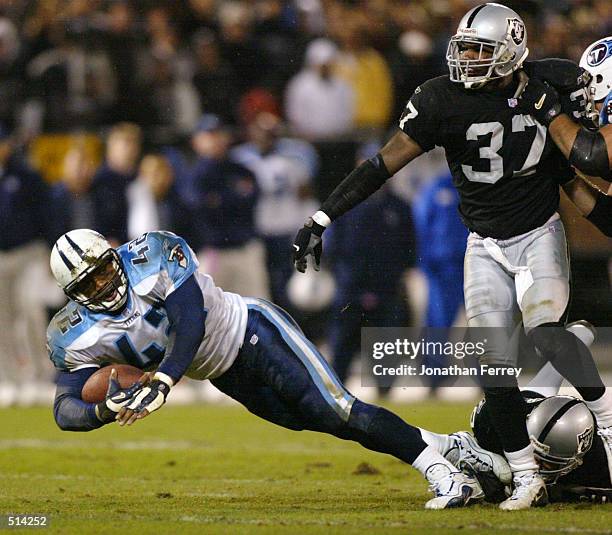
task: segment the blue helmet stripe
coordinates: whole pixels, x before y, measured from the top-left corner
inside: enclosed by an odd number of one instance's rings
[[[61,250],[60,251],[58,247],[58,251],[61,258],[65,264],[68,269],[68,270],[72,271],[74,268],[75,267]]]
[[[76,252],[83,260],[85,256],[85,255],[82,249],[72,240],[68,234],[66,234],[65,237],[68,242]]]

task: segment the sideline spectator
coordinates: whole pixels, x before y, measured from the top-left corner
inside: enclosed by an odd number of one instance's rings
[[[186,208],[180,200],[175,187],[175,178],[173,170],[164,156],[149,154],[142,159],[137,179],[130,184],[127,189],[128,211],[128,239],[134,239],[147,232],[155,230],[167,230],[183,236],[189,236],[190,222]]]
[[[257,231],[262,238],[266,248],[266,261],[270,282],[272,300],[284,308],[289,308],[286,290],[287,283],[293,272],[291,260],[291,246],[294,230],[316,205],[313,201],[310,184],[311,180],[308,167],[299,159],[283,150],[283,141],[286,141],[285,146],[292,141],[281,138],[282,124],[279,118],[269,113],[264,112],[257,115],[255,119],[248,127],[249,141],[235,148],[231,154],[235,160],[251,170],[256,177],[260,192],[256,208],[255,222]]]
[[[196,63],[193,84],[198,93],[202,110],[206,113],[211,113],[221,116],[225,122],[233,122],[235,113],[239,98],[238,87],[240,83],[239,76],[228,61],[223,58],[220,53],[218,39],[211,30],[202,30],[194,35],[192,42]]]
[[[287,116],[292,133],[312,141],[328,141],[349,136],[353,125],[355,95],[352,87],[343,79],[337,76],[334,70],[338,55],[338,50],[335,44],[327,39],[317,39],[308,45],[305,57],[304,68],[290,81],[286,91],[285,106]]]
[[[459,198],[456,190],[453,185],[451,173],[446,172],[431,183],[425,186],[413,203],[413,210],[417,239],[418,265],[426,277],[428,290],[428,302],[426,312],[425,327],[451,328],[463,307],[464,300],[463,287],[463,271],[465,251],[468,231],[460,219],[458,208]],[[429,382],[431,393],[435,395],[437,388],[444,383],[444,376],[432,375]],[[426,356],[425,365],[432,368],[439,368],[441,363],[439,358]],[[443,342],[447,341],[447,336],[440,332]]]
[[[208,114],[202,117],[192,138],[192,145],[198,159],[192,174],[190,199],[193,212],[195,245],[198,249],[198,257],[203,271],[212,275],[223,289],[246,295],[269,296],[268,278],[265,266],[265,250],[256,233],[254,213],[259,194],[256,180],[252,172],[229,159],[229,150],[232,137],[228,128],[217,115]]]
[[[129,183],[135,179],[138,162],[140,157],[142,133],[139,127],[132,123],[119,123],[112,128],[108,136],[105,161],[97,171],[94,178],[94,188],[98,197],[107,201],[105,209],[98,214],[97,220],[98,228],[95,229],[105,236],[114,245],[124,243],[127,239],[127,210],[126,189]]]
[[[393,193],[389,185],[385,185],[382,189],[338,220],[331,228],[324,245],[331,263],[337,287],[329,327],[329,340],[332,363],[341,381],[346,381],[350,370],[350,365],[360,348],[360,328],[365,327],[399,327],[409,325],[409,318],[403,288],[403,273],[415,264],[415,239],[410,206]],[[379,388],[379,395],[387,394],[387,388]]]
[[[345,9],[341,20],[336,22],[334,26],[341,52],[338,61],[338,73],[352,85],[355,93],[354,120],[356,127],[363,130],[370,137],[379,134],[387,127],[390,121],[393,104],[393,83],[390,71],[385,59],[381,54],[369,45],[367,32],[368,20],[357,11]]]
[[[43,383],[50,383],[50,373],[44,335],[48,321],[45,302],[50,276],[48,265],[49,251],[48,243],[53,243],[53,237],[49,233],[48,220],[54,216],[49,209],[49,189],[39,174],[30,169],[17,152],[8,131],[4,126],[0,126],[0,327],[2,331],[0,338],[0,407],[19,403],[29,405],[38,401],[38,392]]]
[[[54,216],[51,221],[53,235],[56,239],[69,230],[83,228],[99,229],[98,215],[105,210],[109,200],[97,194],[93,187],[93,182],[95,171],[95,164],[83,143],[77,141],[68,151],[64,159],[63,175],[61,181],[53,186],[51,190],[51,205]]]

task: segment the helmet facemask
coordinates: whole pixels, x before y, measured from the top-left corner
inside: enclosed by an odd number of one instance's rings
[[[527,55],[527,50],[522,58],[516,63],[516,52],[509,47],[510,30],[503,41],[494,41],[458,34],[452,37],[448,46],[446,57],[450,73],[450,80],[454,82],[462,82],[467,89],[477,89],[492,80],[502,78],[518,69]],[[468,47],[479,53],[478,57],[473,59],[462,59],[462,54]]]
[[[535,458],[540,466],[540,472],[543,478],[549,483],[554,483],[560,477],[572,471],[582,464],[584,457],[591,448],[595,434],[596,424],[593,416],[583,401],[567,396],[552,396],[541,401],[530,413],[527,419],[527,428],[530,440],[533,445]]]
[[[524,22],[516,12],[505,6],[494,3],[486,3],[475,7],[466,13],[459,23],[456,34],[451,38],[447,50],[446,58],[449,69],[451,81],[463,83],[464,87],[470,89],[480,88],[492,80],[503,78],[520,69],[529,52],[527,45],[527,34]],[[466,54],[467,49],[470,53]]]
[[[587,101],[585,108],[585,116],[581,118],[581,124],[591,130],[597,130],[600,125],[600,113],[598,110],[597,105],[604,102],[605,98],[600,100],[596,100],[596,88],[592,82],[587,89],[586,93]],[[595,80],[594,76],[593,80]]]
[[[127,301],[128,293],[128,282],[121,258],[115,250],[110,248],[92,262],[89,267],[85,270],[73,281],[65,287],[64,291],[69,298],[93,312],[116,313],[123,309]],[[105,281],[103,285],[98,287],[97,280]]]
[[[555,483],[561,477],[571,472],[582,464],[584,456],[588,450],[576,453],[573,457],[561,457],[550,454],[550,447],[545,444],[538,441],[534,436],[529,437],[534,447],[534,455],[540,468],[539,472],[544,480],[549,484]]]

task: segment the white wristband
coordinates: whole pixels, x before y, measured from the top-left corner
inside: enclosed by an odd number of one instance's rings
[[[322,211],[317,211],[312,217],[313,221],[320,225],[324,227],[328,227],[332,222],[328,215],[326,214]]]
[[[162,372],[156,372],[153,377],[154,380],[158,380],[166,384],[167,386],[171,387],[175,384],[171,377],[166,374]]]

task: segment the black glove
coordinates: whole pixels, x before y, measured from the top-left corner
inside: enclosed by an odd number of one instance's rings
[[[592,127],[593,114],[588,93],[588,88],[593,76],[586,70],[570,60],[555,58],[526,62],[525,69],[531,79],[536,79],[546,82],[554,87],[559,92],[562,113],[568,114],[573,120]]]
[[[326,228],[315,222],[312,218],[308,218],[302,229],[300,229],[293,243],[293,261],[296,269],[304,274],[307,268],[307,256],[313,256],[314,260],[314,270],[320,271],[320,261],[322,253],[322,234]]]
[[[123,406],[127,405],[131,400],[133,396],[143,385],[140,381],[127,388],[122,389],[117,377],[117,371],[112,368],[109,378],[109,382],[105,400],[97,404],[95,410],[97,416],[100,421],[104,423],[109,423],[115,421],[117,415]]]
[[[531,115],[542,124],[547,127],[558,115],[562,113],[560,99],[556,90],[549,84],[540,80],[531,77],[528,83],[520,98],[520,109],[526,113]]]
[[[590,73],[571,60],[556,58],[550,58],[548,59],[526,62],[524,68],[531,80],[536,79],[547,82],[555,88],[560,94],[569,93],[588,86],[592,78]]]

